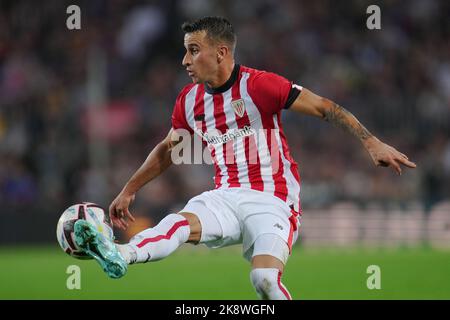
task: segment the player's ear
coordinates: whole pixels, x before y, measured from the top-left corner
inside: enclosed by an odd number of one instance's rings
[[[217,52],[217,62],[220,63],[224,60],[225,56],[227,55],[229,50],[227,46],[222,45],[218,47]]]

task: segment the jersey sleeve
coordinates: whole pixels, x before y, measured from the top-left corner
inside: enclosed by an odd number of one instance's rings
[[[186,86],[179,94],[175,102],[175,104],[173,110],[171,119],[172,125],[173,130],[179,129],[183,129],[187,130],[192,134],[193,134],[193,130],[192,129],[189,125],[186,118],[185,105],[185,98],[187,93],[189,92],[190,86]]]
[[[249,85],[249,93],[252,97],[253,100],[259,109],[266,113],[274,114],[277,113],[283,109],[288,109],[301,92],[302,87],[295,84],[283,77],[274,73],[262,71],[253,77]]]

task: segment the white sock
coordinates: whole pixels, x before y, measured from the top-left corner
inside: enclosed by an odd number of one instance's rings
[[[292,300],[291,296],[287,290],[281,282],[281,277],[282,273],[276,268],[256,268],[251,271],[250,275],[251,281],[260,299],[267,300]]]
[[[150,261],[154,261],[162,259],[166,257],[176,250],[179,246],[188,240],[190,233],[190,228],[186,218],[178,214],[169,214],[159,222],[158,226],[144,230],[133,237],[128,244],[120,245],[117,246],[120,252],[128,264],[139,263],[144,263]]]
[[[128,264],[132,264],[136,263],[137,259],[137,253],[135,249],[130,245],[126,244],[116,244],[116,246],[119,252]]]

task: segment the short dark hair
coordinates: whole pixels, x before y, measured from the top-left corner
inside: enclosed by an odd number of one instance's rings
[[[181,27],[184,33],[191,33],[199,31],[206,31],[208,37],[213,41],[223,41],[230,44],[233,53],[236,45],[236,35],[232,26],[230,22],[226,18],[215,16],[208,16],[189,22],[184,22]]]

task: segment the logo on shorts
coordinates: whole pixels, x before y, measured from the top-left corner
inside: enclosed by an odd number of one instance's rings
[[[235,114],[236,114],[240,117],[242,117],[244,114],[245,110],[245,106],[243,98],[238,100],[232,101],[231,104],[234,110]]]
[[[281,230],[283,230],[283,228],[280,224],[276,223],[275,225],[274,223],[274,227],[279,228]]]

